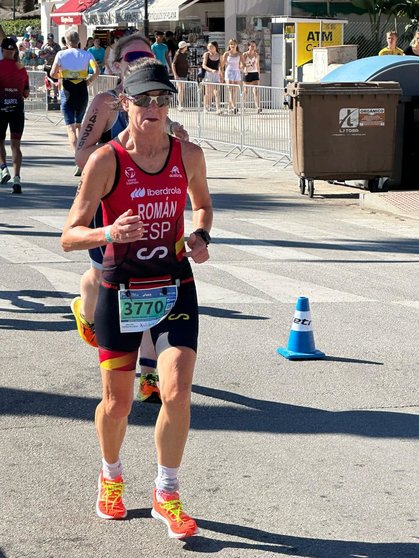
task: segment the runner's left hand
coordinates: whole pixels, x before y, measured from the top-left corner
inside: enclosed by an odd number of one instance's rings
[[[209,255],[208,248],[204,240],[199,236],[192,232],[187,242],[188,247],[192,250],[185,252],[186,257],[192,258],[194,262],[199,264],[205,262],[209,259]]]

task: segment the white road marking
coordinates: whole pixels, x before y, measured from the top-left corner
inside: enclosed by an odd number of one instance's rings
[[[53,215],[31,216],[31,219],[37,221],[46,225],[52,228],[62,231],[67,218],[67,213],[61,213],[63,214]]]
[[[274,245],[268,241],[258,240],[249,236],[244,235],[218,228],[211,229],[211,237],[214,239],[224,239],[221,246],[232,248],[236,250],[252,254],[270,260],[291,260],[295,261],[320,260],[322,257],[310,253],[299,248],[295,249]],[[194,230],[192,223],[185,223],[185,230],[188,234]]]
[[[295,302],[299,296],[305,296],[316,302],[362,302],[375,300],[340,290],[331,289],[314,283],[302,281],[277,274],[250,268],[226,264],[211,264],[216,268],[226,272],[240,280],[267,294],[271,298],[283,303]]]
[[[57,263],[71,261],[66,258],[49,250],[42,248],[31,242],[24,240],[16,235],[1,235],[1,246],[0,257],[11,263],[17,264],[34,263],[40,262],[45,263]]]
[[[81,275],[77,273],[60,269],[45,266],[33,265],[31,267],[46,277],[56,291],[69,293],[70,297],[64,297],[64,300],[71,301],[80,290],[80,281]]]

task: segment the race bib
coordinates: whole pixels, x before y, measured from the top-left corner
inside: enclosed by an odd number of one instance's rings
[[[143,332],[155,326],[169,314],[176,302],[177,298],[177,285],[169,285],[169,286],[140,289],[120,289],[118,293],[119,303],[120,331],[124,333]]]

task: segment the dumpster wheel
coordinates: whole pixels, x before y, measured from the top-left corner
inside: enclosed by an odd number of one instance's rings
[[[313,198],[314,194],[314,180],[310,179],[308,181],[308,194],[309,198]]]
[[[307,192],[309,197],[313,199],[314,191],[314,180],[312,179],[307,179],[303,177],[302,176],[299,180],[299,189],[301,194],[304,195],[307,187]]]

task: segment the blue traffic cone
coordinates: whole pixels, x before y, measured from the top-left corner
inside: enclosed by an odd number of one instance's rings
[[[315,349],[314,337],[313,333],[309,302],[308,297],[299,297],[296,304],[296,308],[288,342],[287,348],[278,348],[277,353],[291,360],[302,359],[300,360],[311,359],[321,359],[325,357],[325,353]]]

